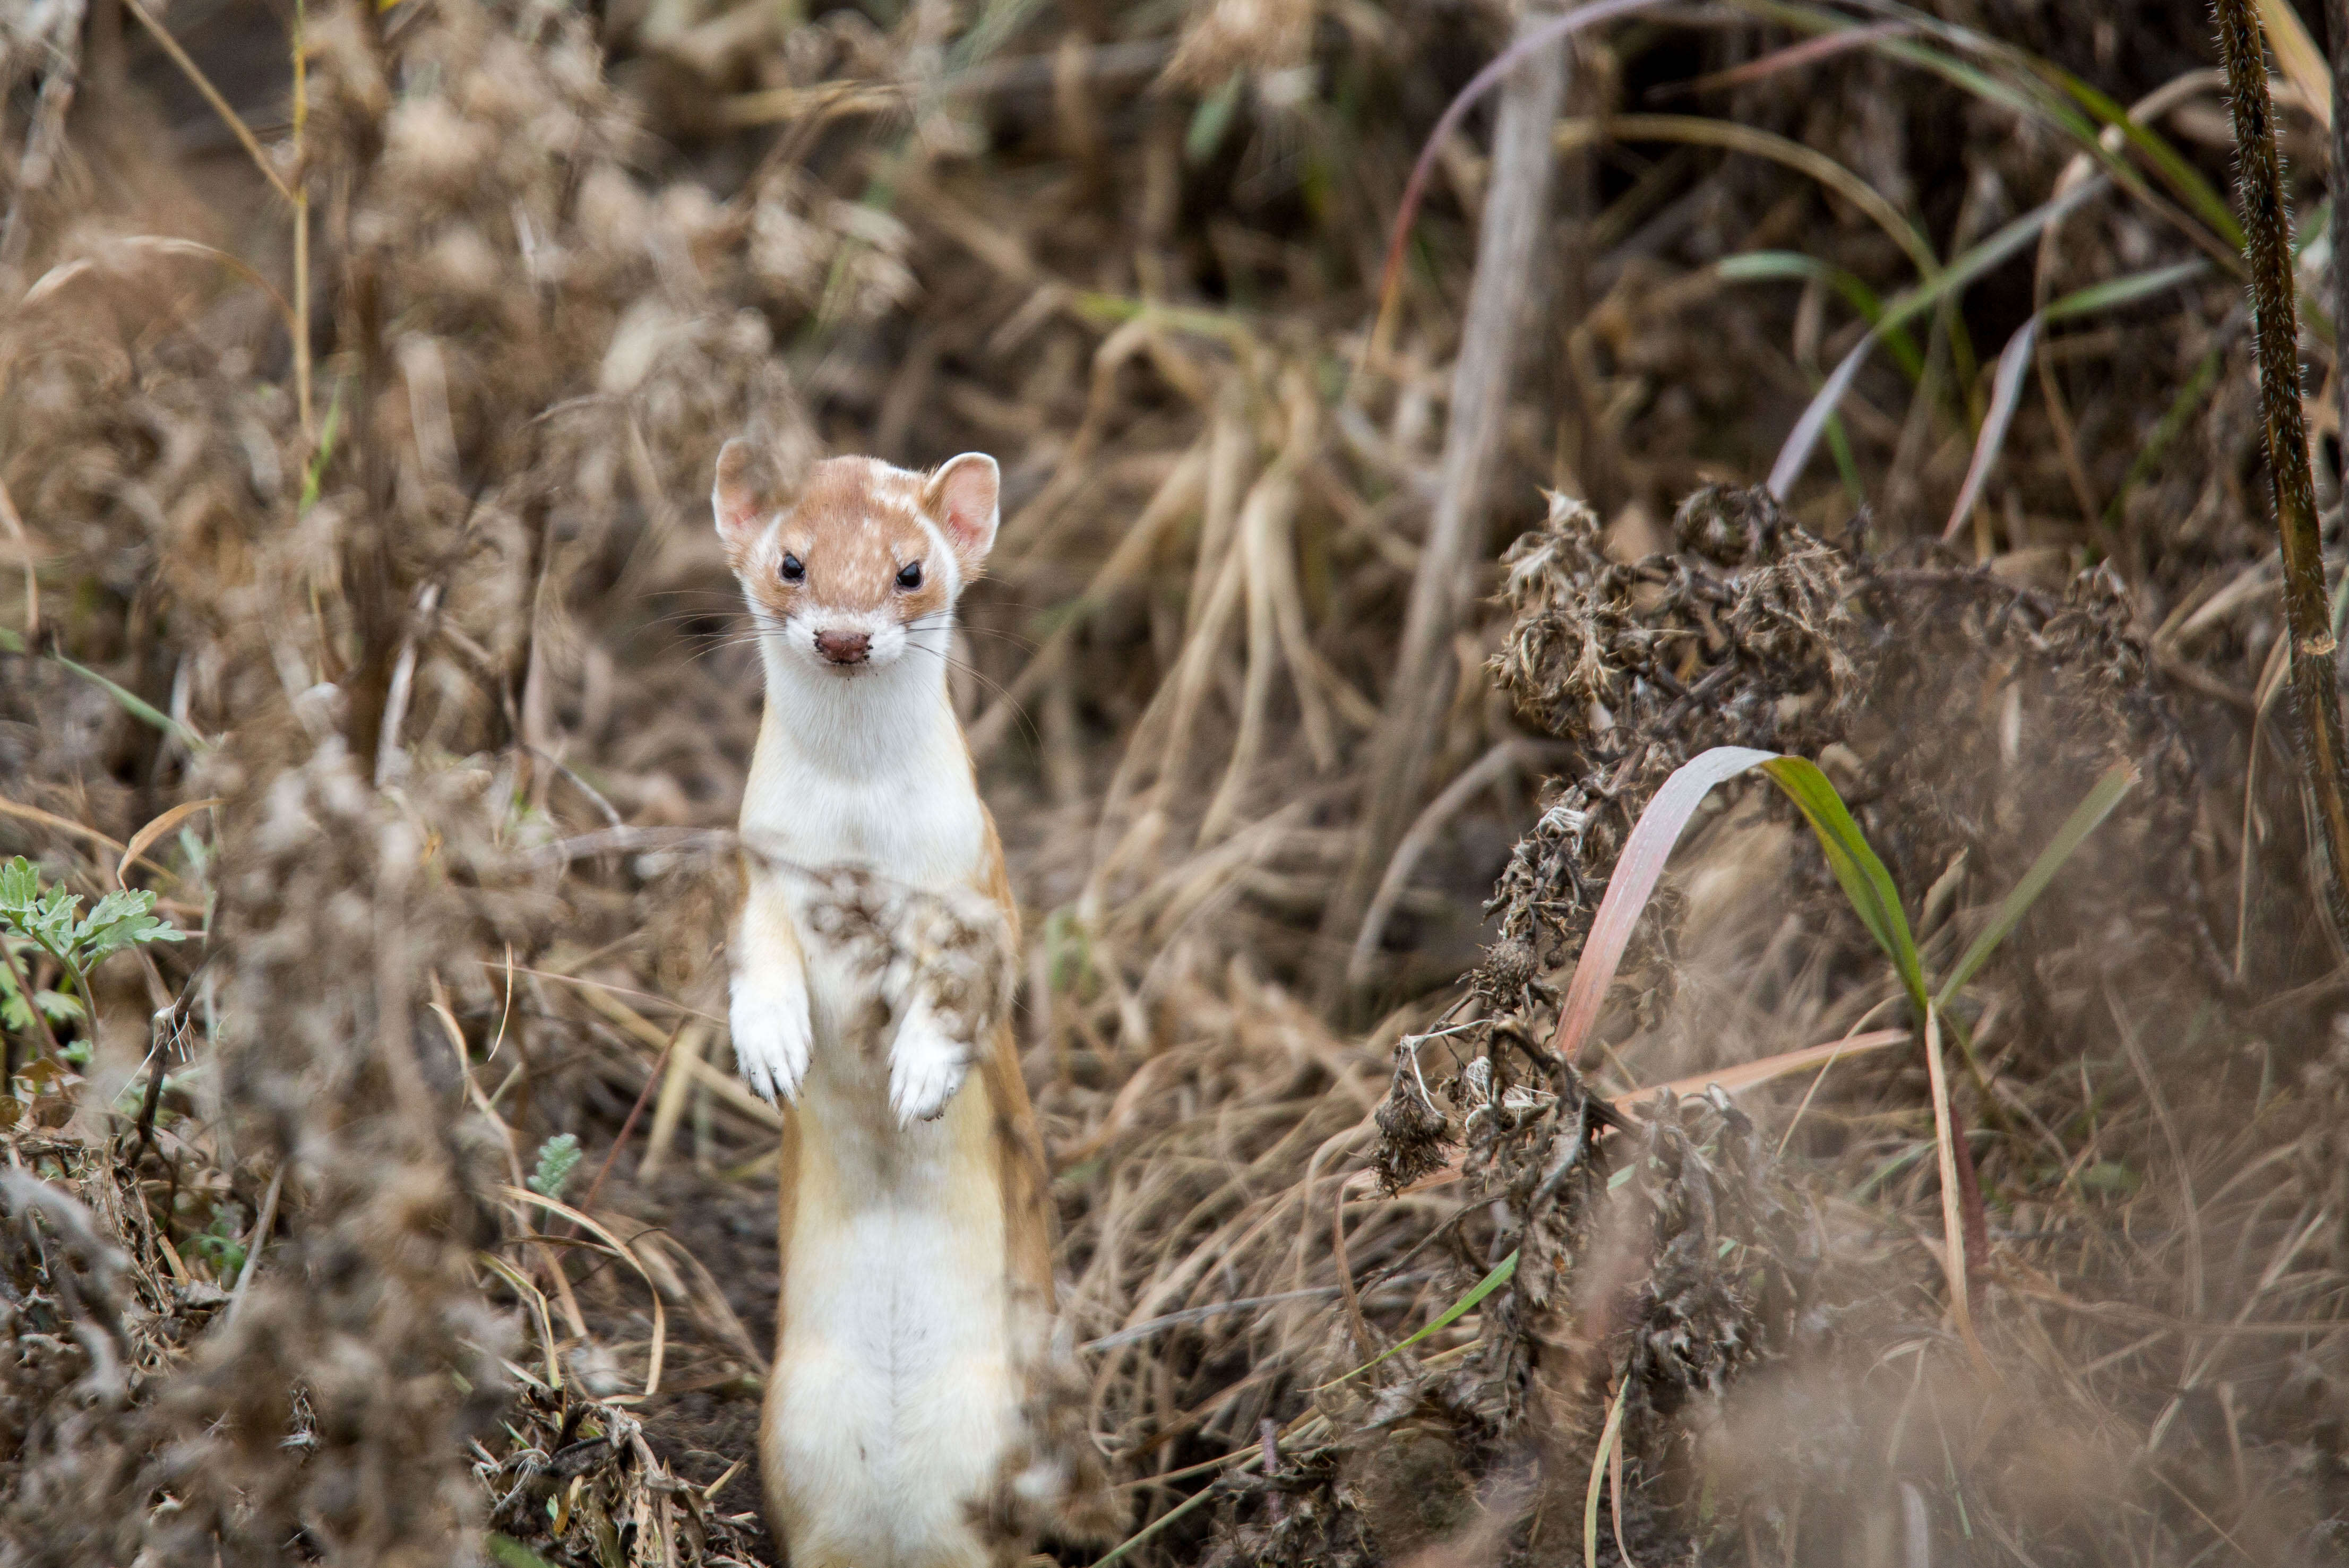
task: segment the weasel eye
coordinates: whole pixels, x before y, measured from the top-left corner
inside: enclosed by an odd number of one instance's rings
[[[784,581],[794,583],[801,581],[804,576],[805,569],[803,564],[794,554],[785,553],[780,565],[780,573]]]
[[[922,570],[919,561],[902,567],[896,575],[897,585],[902,589],[911,591],[918,588],[922,582]]]

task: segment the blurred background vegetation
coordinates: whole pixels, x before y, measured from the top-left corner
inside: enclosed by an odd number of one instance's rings
[[[2349,995],[2308,853],[2227,108],[2207,14],[2131,0],[1609,0],[1572,13],[1495,0],[6,0],[0,15],[0,1563],[769,1563],[751,1449],[774,1313],[773,1112],[734,1083],[721,1007],[735,814],[760,709],[757,664],[702,500],[728,436],[919,465],[984,449],[1004,464],[1004,532],[966,608],[953,685],[1026,916],[1019,1031],[1053,1168],[1073,1373],[1048,1424],[1107,1461],[1112,1533],[1050,1546],[1067,1563],[2322,1563],[2349,1551]],[[2268,0],[2318,504],[2337,552],[2343,496],[2325,18]],[[1809,757],[1824,798],[1733,781],[1686,809],[1668,875],[1625,847],[1674,769],[1722,745]]]

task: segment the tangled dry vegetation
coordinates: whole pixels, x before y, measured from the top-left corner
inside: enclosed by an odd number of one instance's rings
[[[699,0],[36,0],[0,17],[0,845],[84,900],[139,889],[185,941],[137,944],[89,972],[11,939],[0,1237],[0,1563],[766,1563],[749,1462],[774,1295],[773,1113],[732,1081],[719,1003],[734,817],[760,696],[702,500],[727,435],[926,463],[976,447],[1004,461],[1008,519],[955,680],[1027,917],[1018,1013],[1061,1211],[1061,1292],[1122,1546],[1065,1544],[1066,1563],[2325,1563],[2349,1549],[2349,996],[2313,897],[2284,707],[2275,558],[2208,29],[2190,6],[1934,3],[1632,7],[1575,37],[1557,125],[1555,198],[1515,297],[1475,271],[1519,175],[1482,109],[1441,144],[1392,301],[1379,301],[1383,238],[1437,116],[1520,23],[1505,6],[1287,0],[824,7]],[[1558,1054],[1560,1005],[1639,813],[1679,765],[1725,744],[1816,758],[1890,871],[1927,969],[1945,975],[2100,778],[2135,783],[1949,1007],[1945,1120],[1908,996],[1794,811],[1740,785],[1699,813],[1580,1053]],[[2329,317],[2310,314],[2321,485],[2337,533],[2341,440]],[[2322,197],[2321,82],[2277,81],[2302,205]],[[1455,385],[1487,288],[1516,356],[1496,398]],[[1381,756],[1425,769],[1395,834],[1374,827]],[[1733,1069],[1847,1037],[1868,1048],[1758,1084]],[[1473,480],[1464,569],[1431,525]],[[1415,586],[1461,613],[1413,643]],[[1804,408],[1864,344],[1831,422]]]

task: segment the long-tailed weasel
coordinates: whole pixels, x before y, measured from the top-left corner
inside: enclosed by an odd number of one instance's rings
[[[781,1280],[777,1349],[761,1419],[761,1461],[770,1515],[795,1568],[960,1568],[989,1560],[985,1517],[1000,1517],[1029,1443],[1024,1414],[1051,1308],[1050,1220],[1041,1153],[1007,1013],[1018,921],[999,840],[947,690],[948,641],[959,591],[980,569],[998,531],[999,470],[991,457],[967,453],[924,475],[864,458],[834,458],[781,485],[762,470],[764,453],[738,438],[720,452],[713,500],[717,526],[757,627],[767,698],[740,817],[748,890],[733,944],[730,1028],[740,1070],[757,1091],[788,1100],[780,1162]]]

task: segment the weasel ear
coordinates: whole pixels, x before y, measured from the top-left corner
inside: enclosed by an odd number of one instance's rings
[[[760,483],[755,447],[746,438],[737,438],[727,441],[719,454],[712,499],[717,531],[731,552],[748,548],[755,540],[761,522],[771,509],[766,489]]]
[[[965,571],[975,570],[985,559],[994,542],[999,525],[999,469],[992,456],[972,451],[949,459],[930,477],[923,490],[923,506],[938,521]]]

